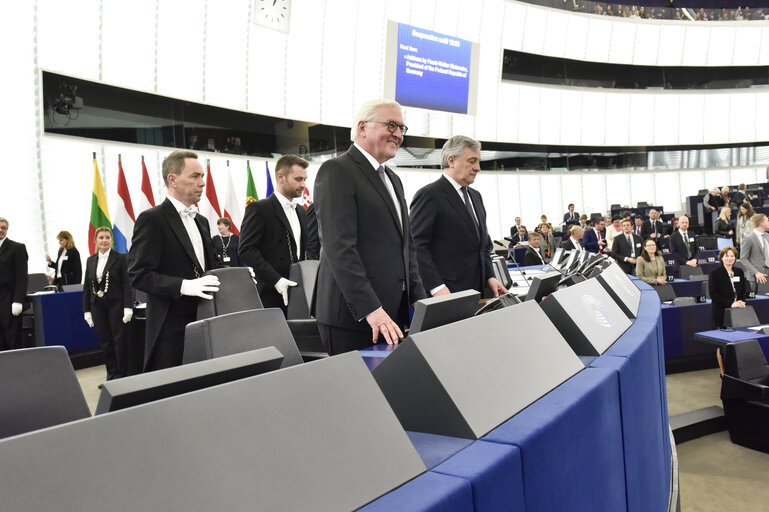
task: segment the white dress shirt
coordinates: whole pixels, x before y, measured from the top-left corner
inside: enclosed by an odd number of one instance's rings
[[[56,273],[56,278],[62,278],[61,269],[63,263],[67,258],[67,249],[63,249],[58,259]]]
[[[206,271],[203,241],[194,219],[190,216],[182,213],[188,208],[180,201],[169,195],[168,198],[174,206],[174,207],[179,214],[183,224],[192,244],[195,255],[202,270]]]
[[[106,265],[111,251],[109,248],[105,253],[98,252],[98,258],[97,262],[96,273],[97,281],[101,282]]]
[[[402,229],[402,214],[401,207],[389,177],[385,172],[387,178],[385,185],[390,195],[398,216],[399,224]],[[360,151],[373,167],[375,173],[378,172],[379,166],[385,164],[380,164],[377,160],[356,143],[353,143],[356,148]]]
[[[291,228],[296,245],[296,258],[298,261],[301,248],[301,228],[295,208],[298,206],[296,202],[285,197],[277,191],[273,192],[282,206]]]

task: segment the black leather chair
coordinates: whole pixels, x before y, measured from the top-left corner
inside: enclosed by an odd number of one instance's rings
[[[668,302],[672,301],[676,298],[675,291],[671,284],[665,284],[658,286],[654,286],[653,288],[659,296],[661,302]]]
[[[721,396],[731,441],[741,446],[769,453],[769,366],[757,340],[747,340],[728,344],[724,350],[724,374],[722,378]]]
[[[0,352],[0,438],[12,436],[77,420],[90,417],[90,411],[65,348],[60,346],[30,348]]]
[[[48,279],[45,273],[32,273],[28,274],[27,293],[33,293],[45,290],[49,285]],[[55,290],[55,286],[51,289]]]
[[[287,322],[303,360],[308,361],[328,357],[328,352],[321,340],[316,320],[314,316],[314,306],[316,283],[319,264],[319,260],[306,260],[292,264],[290,268],[289,279],[298,285],[289,289],[289,299],[287,309]]]
[[[276,308],[256,309],[221,315],[189,323],[186,327],[184,344],[183,364],[195,362],[272,346],[279,350],[284,357],[281,368],[299,364],[303,361],[282,311]]]
[[[205,274],[218,276],[220,283],[219,292],[213,293],[214,298],[210,300],[199,299],[196,319],[200,320],[226,314],[254,309],[262,309],[263,306],[255,283],[247,267],[231,267],[211,270]]]
[[[693,267],[688,265],[679,265],[679,275],[681,279],[686,279],[691,280],[692,276],[699,275],[703,275],[703,271],[700,266]]]
[[[727,308],[724,313],[724,326],[732,328],[738,328],[756,326],[761,324],[758,318],[753,307],[753,306],[748,305],[744,308]]]

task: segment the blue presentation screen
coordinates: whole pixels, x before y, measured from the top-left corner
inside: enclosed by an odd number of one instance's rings
[[[398,24],[395,99],[402,105],[467,114],[471,74],[472,42],[404,24]]]

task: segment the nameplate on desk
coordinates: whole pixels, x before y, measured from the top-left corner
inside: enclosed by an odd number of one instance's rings
[[[713,256],[707,258],[708,263],[709,262],[715,262],[715,257],[711,257]]]
[[[668,275],[667,278],[667,282],[673,282],[675,281],[675,277],[672,275]]]
[[[701,251],[705,251],[706,250],[704,246],[699,246],[699,250]],[[692,240],[690,239],[690,241],[694,241]]]
[[[756,292],[754,291],[750,291],[749,293],[748,291],[747,297],[751,299],[755,299],[756,297]]]
[[[669,265],[673,265],[675,264],[675,260],[674,259],[670,259],[669,261],[668,259],[666,263]]]
[[[705,295],[701,295],[697,297],[697,302],[700,303],[704,303],[708,300],[707,299]]]

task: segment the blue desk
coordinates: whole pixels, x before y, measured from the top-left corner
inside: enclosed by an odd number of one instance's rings
[[[517,510],[601,510],[642,512],[667,510],[671,472],[671,460],[665,385],[661,314],[658,296],[648,285],[636,280],[643,294],[638,316],[634,323],[602,356],[595,358],[589,366],[477,441],[457,451],[458,445],[445,439],[421,438],[408,434],[431,470],[366,506],[362,510],[478,511]],[[389,351],[373,349],[362,351],[363,359],[380,360]],[[429,456],[423,443],[430,443]]]
[[[695,340],[707,344],[719,347],[722,347],[730,343],[748,340],[757,340],[763,351],[765,356],[769,361],[769,336],[759,332],[746,329],[727,329],[723,330],[712,330],[695,333]]]
[[[35,318],[35,346],[44,346],[61,345],[65,347],[70,355],[80,352],[99,350],[100,348],[95,329],[89,328],[83,318],[82,290],[39,295],[27,296],[33,305]]]

